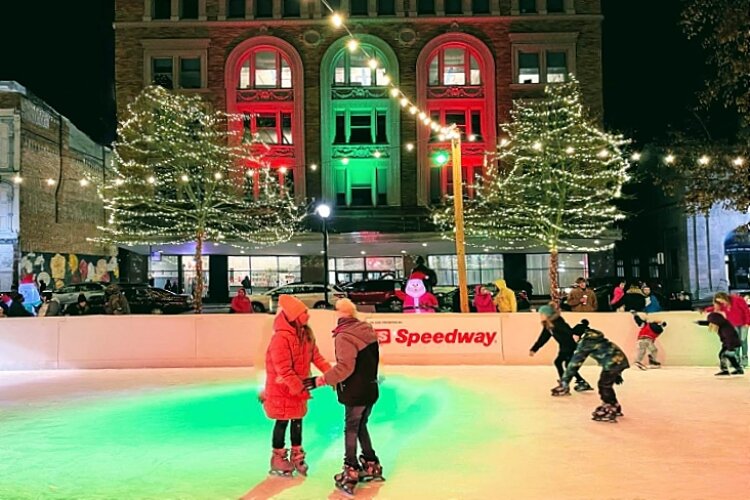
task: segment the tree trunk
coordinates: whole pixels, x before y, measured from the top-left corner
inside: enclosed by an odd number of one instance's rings
[[[202,313],[202,300],[204,287],[202,254],[204,239],[204,232],[199,231],[196,238],[195,261],[195,268],[196,272],[195,285],[193,292],[194,296],[195,311],[198,315]]]
[[[549,272],[550,294],[551,300],[559,304],[560,299],[559,288],[559,274],[558,270],[559,264],[559,255],[557,250],[550,251],[549,266]]]

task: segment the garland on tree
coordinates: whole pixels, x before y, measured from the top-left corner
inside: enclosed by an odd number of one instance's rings
[[[128,107],[127,117],[118,128],[119,139],[114,148],[114,176],[99,191],[105,208],[107,224],[100,228],[102,241],[125,245],[196,242],[196,309],[200,312],[203,287],[202,264],[203,245],[207,242],[249,242],[259,245],[277,244],[291,239],[299,227],[304,211],[270,169],[262,166],[262,158],[252,155],[253,142],[242,142],[239,124],[243,117],[210,110],[200,97],[172,93],[160,87],[153,86],[145,89]],[[252,177],[253,168],[259,168],[259,189],[248,189],[248,173]]]
[[[555,299],[558,293],[558,251],[563,250],[599,251],[611,246],[598,241],[614,223],[625,217],[612,200],[620,197],[622,186],[628,179],[629,162],[621,148],[628,142],[623,137],[606,133],[591,122],[582,103],[578,83],[572,75],[567,83],[547,85],[543,99],[516,101],[512,114],[513,122],[502,127],[507,136],[498,151],[499,162],[489,166],[483,182],[475,186],[476,198],[465,201],[464,215],[466,232],[470,236],[490,240],[483,246],[501,249],[518,249],[541,245],[550,252],[550,288]],[[449,205],[433,213],[434,221],[451,235],[454,224],[453,204]]]

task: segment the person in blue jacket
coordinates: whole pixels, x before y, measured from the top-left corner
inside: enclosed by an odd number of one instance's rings
[[[644,312],[649,313],[654,313],[662,311],[662,308],[657,297],[651,293],[650,287],[646,285],[642,290],[645,297],[645,304]]]

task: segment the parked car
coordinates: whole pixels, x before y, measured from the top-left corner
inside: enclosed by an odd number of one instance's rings
[[[185,294],[177,294],[163,289],[146,286],[125,286],[120,288],[128,301],[130,308],[132,314],[177,314],[193,310],[194,306],[192,296]]]
[[[309,308],[322,309],[326,309],[325,296],[325,286],[320,283],[292,283],[283,285],[260,294],[248,295],[255,312],[273,312],[277,309],[279,296],[283,294],[292,295],[298,298]],[[328,299],[329,305],[333,305],[338,300],[347,296],[343,290],[336,286],[328,285]]]
[[[435,295],[439,304],[439,312],[460,312],[460,301],[458,295],[458,287],[453,287],[446,289],[448,287],[441,287],[439,290],[436,286]],[[532,307],[525,291],[517,291],[515,294],[518,311],[527,311]],[[477,285],[470,285],[468,292],[470,312],[476,312],[473,302],[475,291]],[[488,289],[493,295],[497,295],[498,289],[494,283],[488,284],[481,285]]]
[[[396,295],[396,291],[402,290],[404,284],[404,280],[390,279],[381,279],[379,280],[369,280],[357,282],[346,285],[343,289],[354,303],[358,305],[373,306],[376,311],[389,312],[401,312],[403,308],[402,302]]]
[[[103,303],[105,292],[106,284],[95,282],[88,282],[68,285],[53,291],[53,295],[60,303],[64,307],[72,303],[76,302],[80,294],[84,294],[89,302],[99,302]],[[101,297],[101,301],[97,300]]]

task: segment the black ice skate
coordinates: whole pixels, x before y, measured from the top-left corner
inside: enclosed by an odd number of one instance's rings
[[[592,420],[613,423],[617,423],[617,410],[615,406],[609,404],[605,404],[597,408],[596,408],[592,414]]]
[[[617,404],[614,405],[617,417],[621,417],[624,416],[621,406],[618,402]]]
[[[341,473],[335,475],[334,478],[336,488],[340,490],[344,495],[354,498],[354,491],[356,486],[359,481],[359,471],[355,468],[345,464]]]
[[[659,362],[655,359],[651,357],[649,357],[649,367],[653,369],[658,369],[662,366],[660,362]]]
[[[570,396],[570,390],[569,386],[560,384],[556,387],[552,389],[551,390],[551,395],[554,397]]]
[[[744,375],[744,370],[740,368],[740,369],[735,370],[731,372],[731,375]]]
[[[377,460],[371,461],[366,460],[364,456],[359,457],[362,469],[359,473],[359,482],[382,481],[386,481],[382,474],[382,466]]]
[[[589,383],[584,380],[582,380],[577,382],[574,388],[575,392],[582,392],[589,391],[593,390]]]
[[[716,373],[715,376],[720,377],[729,376],[730,374],[728,370],[723,370],[721,371]]]

